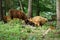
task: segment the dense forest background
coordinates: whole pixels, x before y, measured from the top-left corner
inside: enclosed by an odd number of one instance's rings
[[[60,0],[0,0],[0,40],[60,40]],[[28,18],[37,16],[41,16],[48,19],[48,22],[46,23],[41,27],[42,26],[36,27],[38,26],[34,27],[33,27],[29,25],[24,25],[24,22],[23,21],[18,19],[14,19],[10,21],[7,22],[9,23],[4,24],[3,19],[4,16],[9,16],[9,11],[10,9],[14,9],[19,10],[23,12],[27,15]]]
[[[31,5],[32,5],[31,8],[32,13],[31,11],[32,16],[41,15],[43,14],[43,16],[48,17],[50,18],[48,19],[50,19],[52,15],[56,15],[56,0],[46,0],[48,1],[44,0],[32,0]],[[4,11],[4,13],[2,14],[7,15],[9,14],[7,13],[9,10],[10,9],[14,9],[21,10],[26,13],[26,15],[30,14],[28,12],[28,7],[30,0],[28,3],[28,0],[3,0],[2,3],[2,7]]]

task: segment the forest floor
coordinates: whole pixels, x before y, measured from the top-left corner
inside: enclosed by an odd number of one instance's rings
[[[18,20],[13,20],[11,21],[10,22],[5,24],[1,21],[0,24],[0,40],[60,40],[60,31],[55,29],[48,32],[49,33],[45,35],[44,38],[42,37],[45,32],[49,27],[50,26],[44,25],[41,27],[35,27],[28,25],[26,25],[22,24],[22,22]]]

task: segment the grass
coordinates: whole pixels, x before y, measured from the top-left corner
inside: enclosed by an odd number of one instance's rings
[[[0,24],[0,40],[49,40],[47,39],[52,40],[59,40],[60,36],[60,35],[56,34],[56,35],[53,33],[57,31],[55,30],[51,31],[44,37],[46,38],[43,38],[41,37],[44,32],[45,31],[50,27],[45,25],[44,25],[41,27],[32,27],[28,25],[24,25],[21,20],[17,20],[19,19],[15,20],[12,20],[9,22],[5,24],[1,21]]]

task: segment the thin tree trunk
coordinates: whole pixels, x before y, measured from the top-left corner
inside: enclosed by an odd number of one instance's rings
[[[57,28],[59,28],[60,30],[60,0],[56,0],[56,7],[57,19]]]
[[[0,0],[0,21],[1,19],[1,11],[2,3],[1,5],[2,1],[3,0]]]
[[[2,0],[1,1],[1,20],[3,20],[3,16],[7,15],[6,14],[5,6],[2,6],[3,3]]]
[[[36,0],[37,5],[36,9],[37,7],[36,11],[36,15],[39,16],[40,15],[39,12],[40,14],[39,5],[39,0]]]
[[[29,0],[28,3],[28,18],[33,17],[32,10],[32,0]]]
[[[2,6],[1,8],[1,20],[3,20],[4,13],[3,8]]]
[[[21,0],[19,0],[21,10],[22,10],[23,13],[24,11],[23,5]]]
[[[0,0],[0,20],[3,20],[3,11],[2,4],[2,0]]]

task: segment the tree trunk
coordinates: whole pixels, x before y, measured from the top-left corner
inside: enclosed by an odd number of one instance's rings
[[[28,18],[33,17],[32,10],[32,0],[29,0],[28,3]]]
[[[57,19],[57,28],[59,28],[60,30],[60,0],[56,0],[56,7]]]
[[[1,7],[1,20],[3,20],[3,16],[6,16],[4,15],[5,13],[3,7]]]
[[[37,5],[36,9],[37,7],[36,11],[36,15],[39,16],[40,15],[39,12],[40,14],[39,5],[39,0],[36,0]]]
[[[0,20],[3,20],[3,11],[2,4],[2,0],[0,0]]]
[[[24,8],[22,2],[22,0],[19,0],[20,6],[21,11],[24,12]]]
[[[3,20],[3,16],[7,15],[6,14],[5,7],[3,4],[2,0],[0,0],[0,20]],[[2,7],[2,5],[3,5],[3,6]]]
[[[1,19],[1,10],[2,4],[2,0],[0,0],[0,21]]]

